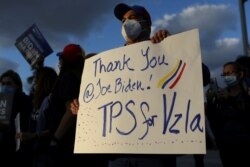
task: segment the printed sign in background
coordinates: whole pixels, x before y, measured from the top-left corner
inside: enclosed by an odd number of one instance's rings
[[[10,118],[12,110],[13,98],[13,94],[11,93],[0,93],[0,123],[2,124],[6,124],[7,126],[10,122]]]
[[[37,64],[40,60],[41,61],[47,56],[53,52],[53,51],[44,37],[38,28],[34,23],[29,29],[24,32],[21,36],[16,39],[16,41],[15,45],[19,51],[20,51],[23,56],[32,67]]]
[[[204,99],[203,94],[200,44],[198,30],[194,29],[189,31],[174,35],[167,38],[159,44],[153,44],[149,41],[139,43],[107,51],[86,60],[82,78],[80,94],[79,96],[80,108],[77,119],[77,126],[74,153],[130,153],[135,154],[139,153],[148,154],[182,154],[205,153]]]

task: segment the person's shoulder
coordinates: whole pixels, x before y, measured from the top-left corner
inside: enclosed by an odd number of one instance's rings
[[[16,92],[15,95],[15,97],[23,99],[31,99],[31,97],[24,92]]]
[[[69,72],[65,72],[61,77],[61,81],[62,83],[73,82],[76,80],[78,80],[77,76],[72,72],[68,71]]]

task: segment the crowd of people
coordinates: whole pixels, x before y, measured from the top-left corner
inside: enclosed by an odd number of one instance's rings
[[[1,164],[8,164],[5,166],[11,166],[22,165],[28,167],[52,167],[85,166],[90,163],[91,166],[114,167],[177,167],[176,158],[181,155],[164,154],[160,155],[138,154],[120,154],[116,155],[104,154],[73,154],[75,137],[77,112],[79,108],[78,96],[80,91],[81,78],[84,67],[84,63],[86,59],[96,54],[86,54],[83,48],[77,44],[68,44],[57,54],[60,68],[59,74],[52,68],[41,65],[35,70],[30,94],[25,94],[22,87],[22,82],[18,73],[10,69],[0,75],[0,93],[9,93],[13,94],[13,105],[10,119],[7,124],[0,123],[0,150]],[[221,160],[224,167],[231,166],[249,166],[248,155],[248,151],[250,147],[250,124],[247,122],[250,115],[250,57],[244,56],[230,62],[225,62],[222,69],[222,76],[226,84],[226,88],[213,89],[209,87],[211,78],[209,68],[202,62],[203,83],[205,94],[205,107],[207,140],[207,146],[216,147],[219,151]],[[148,40],[154,43],[158,43],[171,34],[166,30],[161,30],[157,32],[150,37],[152,24],[150,15],[144,7],[136,5],[132,6],[123,3],[119,3],[114,9],[114,15],[121,22],[122,35],[125,40],[125,46]],[[198,154],[194,156],[196,167],[204,167],[204,155]],[[16,122],[17,116],[19,119],[19,128],[16,127]],[[20,146],[16,145],[19,140]]]

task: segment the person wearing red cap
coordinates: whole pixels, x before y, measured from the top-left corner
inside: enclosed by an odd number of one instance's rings
[[[57,55],[59,58],[59,62],[60,66],[64,67],[67,68],[72,65],[73,66],[78,65],[81,69],[83,65],[85,52],[84,51],[81,47],[80,45],[76,44],[69,44],[65,46],[62,52],[57,53]],[[62,66],[62,62],[63,63],[69,64],[65,66],[65,65]]]
[[[73,153],[75,134],[76,115],[68,114],[67,109],[67,104],[73,99],[77,99],[79,94],[80,89],[81,77],[85,59],[85,53],[81,46],[77,44],[69,44],[64,47],[63,51],[58,53],[59,58],[60,70],[59,75],[51,94],[50,99],[50,111],[49,126],[51,137],[50,148],[49,153],[50,161],[50,165],[55,166],[65,167],[72,166],[72,167],[76,166],[81,162],[83,158]]]

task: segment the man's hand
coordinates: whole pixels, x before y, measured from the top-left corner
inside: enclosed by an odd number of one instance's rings
[[[170,35],[170,33],[166,30],[160,30],[154,34],[151,38],[151,42],[154,43],[159,43],[160,42]]]
[[[71,101],[66,104],[66,106],[67,110],[71,112],[73,115],[77,115],[79,108],[79,103],[78,99],[75,99]]]

